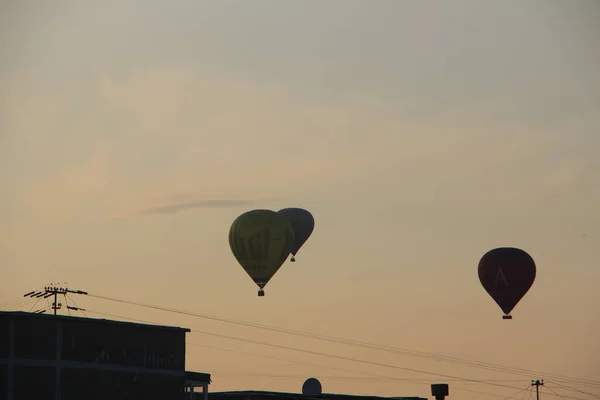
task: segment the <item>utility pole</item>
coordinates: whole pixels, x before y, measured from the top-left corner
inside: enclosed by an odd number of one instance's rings
[[[539,400],[539,386],[544,386],[543,379],[541,380],[532,380],[531,386],[535,386],[536,388],[536,400]]]
[[[53,314],[57,316],[57,310],[62,309],[62,304],[58,300],[58,295],[61,295],[65,297],[65,302],[67,304],[66,297],[68,293],[85,295],[89,294],[87,292],[79,290],[68,289],[67,287],[61,287],[51,284],[50,286],[46,286],[43,291],[34,291],[24,294],[23,297],[26,297],[42,299],[46,299],[53,296],[53,305],[52,303]],[[84,309],[70,306],[66,304],[67,309],[77,311],[85,311]]]

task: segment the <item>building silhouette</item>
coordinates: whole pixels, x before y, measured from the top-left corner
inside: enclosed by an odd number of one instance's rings
[[[427,398],[415,397],[385,397],[360,395],[340,394],[324,393],[317,395],[310,395],[299,393],[273,392],[264,391],[230,391],[226,392],[213,392],[209,393],[209,400],[427,400]]]
[[[186,393],[201,387],[202,391],[193,397],[207,399],[210,374],[185,372],[186,334],[190,329],[98,319],[19,312],[0,312],[0,399],[12,400],[39,399],[68,400],[108,400],[135,399],[162,400],[191,398]]]
[[[32,399],[73,400],[143,400],[331,400],[427,400],[420,397],[385,397],[342,394],[321,393],[321,384],[314,378],[308,379],[303,386],[302,393],[291,393],[260,391],[233,391],[209,393],[208,388],[212,376],[208,373],[185,371],[186,335],[190,330],[185,328],[124,322],[111,320],[10,311],[0,313],[0,400],[28,400]]]

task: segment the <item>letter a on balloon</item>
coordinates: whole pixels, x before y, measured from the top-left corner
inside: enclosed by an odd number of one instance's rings
[[[495,283],[497,287],[500,281],[504,286],[508,286],[508,283],[505,276],[503,271],[501,267],[499,267],[496,274],[496,278]]]

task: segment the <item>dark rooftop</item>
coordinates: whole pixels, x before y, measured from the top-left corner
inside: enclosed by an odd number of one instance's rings
[[[202,382],[211,383],[211,375],[208,373],[202,373],[189,371],[185,371],[185,380],[188,381],[197,381]]]
[[[56,319],[74,321],[108,324],[121,325],[132,327],[137,327],[158,330],[180,331],[185,332],[190,332],[190,329],[178,327],[159,325],[144,324],[131,322],[110,320],[106,319],[92,318],[71,316],[47,314],[41,314],[19,311],[0,311],[0,318],[4,317],[27,318],[37,318]]]
[[[309,396],[298,393],[272,392],[264,391],[229,391],[227,392],[209,392],[209,399],[215,400],[252,399],[272,399],[270,400],[282,399],[325,400],[325,399],[340,400],[381,400],[385,399],[390,400],[427,400],[427,399],[414,396],[402,397],[386,397],[370,396],[343,394],[334,394],[324,393],[320,395],[313,395]]]

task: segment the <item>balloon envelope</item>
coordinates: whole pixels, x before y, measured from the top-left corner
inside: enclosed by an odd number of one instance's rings
[[[278,270],[287,258],[294,240],[293,230],[290,222],[283,216],[271,210],[254,210],[243,213],[235,219],[230,228],[229,235],[229,245],[234,256],[243,268],[258,286],[262,289]]]
[[[481,259],[478,266],[478,273],[480,281],[483,286],[488,293],[496,302],[505,314],[509,314],[517,304],[529,290],[533,284],[536,276],[536,266],[532,257],[526,252],[520,249],[508,247],[494,249],[487,252]]]
[[[291,222],[294,233],[294,242],[291,248],[290,252],[294,257],[299,250],[309,238],[314,229],[315,223],[314,218],[310,212],[301,208],[285,208],[278,211],[278,213],[286,217]]]

